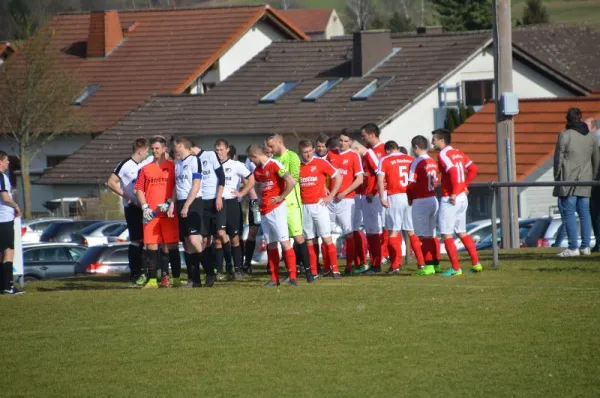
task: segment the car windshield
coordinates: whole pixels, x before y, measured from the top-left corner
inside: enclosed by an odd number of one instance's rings
[[[98,222],[96,223],[95,223],[85,227],[78,232],[82,235],[92,234],[91,233],[93,232],[101,226],[107,223],[103,222]]]
[[[545,219],[540,219],[535,222],[529,231],[527,237],[530,238],[538,239],[542,238],[545,234],[547,229],[550,224],[551,220],[550,218],[543,218]]]
[[[107,236],[116,237],[120,235],[126,230],[127,230],[127,226],[125,225],[120,225],[115,229],[110,231]]]

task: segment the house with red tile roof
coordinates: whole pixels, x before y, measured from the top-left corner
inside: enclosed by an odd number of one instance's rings
[[[344,26],[335,9],[314,9],[292,9],[282,10],[279,12],[297,26],[314,40],[325,39],[329,39],[333,37],[343,36],[345,33]]]
[[[553,156],[558,136],[565,128],[566,121],[565,117],[569,108],[574,107],[581,109],[584,119],[591,118],[600,121],[600,97],[596,96],[569,97],[521,100],[519,104],[519,114],[514,117],[516,176],[519,182],[553,182]],[[452,135],[452,145],[464,151],[478,165],[479,173],[474,182],[485,182],[498,181],[497,174],[495,121],[495,103],[489,103],[455,130]],[[551,208],[557,206],[557,199],[552,196],[552,187],[531,187],[518,189],[519,207],[519,217],[538,217],[551,214]],[[482,188],[472,188],[470,192],[470,216],[475,219],[490,217],[489,190]]]
[[[110,128],[156,94],[182,94],[197,95],[204,94],[222,83],[247,62],[273,42],[292,40],[308,40],[308,36],[288,19],[268,5],[212,8],[135,10],[61,14],[52,18],[46,26],[54,32],[50,48],[58,57],[60,67],[69,70],[81,87],[81,93],[74,101],[73,107],[83,115],[89,127],[86,131],[80,131],[65,135],[49,143],[31,165],[31,169],[40,171],[56,165],[92,139]],[[45,211],[41,204],[56,197],[72,196],[70,190],[39,190],[34,186],[31,194],[36,198],[33,211]],[[10,142],[1,140],[0,148],[12,154]]]

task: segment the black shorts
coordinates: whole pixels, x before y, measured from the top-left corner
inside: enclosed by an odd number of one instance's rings
[[[3,251],[7,249],[14,249],[14,242],[15,238],[14,231],[14,221],[10,221],[6,222],[0,222],[0,251]]]
[[[242,212],[241,205],[237,198],[227,199],[223,201],[224,205],[225,223],[217,224],[217,229],[224,229],[227,235],[231,237],[239,235],[241,233],[242,219]]]
[[[125,218],[127,226],[129,233],[129,237],[131,242],[139,241],[143,241],[143,212],[141,208],[134,205],[129,205],[124,208]]]
[[[216,199],[202,199],[202,204],[203,212],[202,210],[201,234],[203,236],[212,236],[216,234],[217,230],[217,223],[221,224],[224,216],[224,211],[217,212],[216,207]]]
[[[181,215],[181,210],[185,204],[185,200],[178,200],[176,206],[179,222],[179,231],[180,239],[183,243],[184,238],[188,237],[191,235],[199,235],[201,231],[202,217],[202,198],[196,198],[190,206],[187,217],[183,218]]]

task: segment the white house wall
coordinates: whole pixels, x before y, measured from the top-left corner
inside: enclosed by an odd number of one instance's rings
[[[334,9],[330,17],[329,22],[328,22],[325,34],[325,39],[329,39],[333,37],[346,35],[345,34],[344,26],[335,10]]]
[[[553,188],[551,187],[532,187],[526,188],[520,193],[521,212],[520,217],[538,217],[545,216],[550,214],[550,208],[557,206],[557,198],[552,196]],[[554,181],[553,170],[550,164],[544,165],[547,170],[538,178],[534,181],[539,182],[550,182]]]
[[[412,137],[416,135],[422,135],[429,139],[434,128],[434,110],[440,106],[437,85],[433,90],[406,109],[390,123],[382,128],[382,140],[394,139],[401,145],[407,145]],[[522,63],[513,59],[513,86],[520,99],[529,98],[549,98],[574,95],[571,92]],[[462,67],[442,82],[448,87],[454,87],[464,81],[494,79],[493,57],[491,48],[482,51]],[[456,96],[449,91],[447,101],[456,101]],[[464,98],[462,92],[460,98]]]

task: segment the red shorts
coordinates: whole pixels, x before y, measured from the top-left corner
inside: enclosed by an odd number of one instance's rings
[[[144,234],[143,238],[144,244],[159,244],[163,243],[170,244],[179,242],[179,233],[178,218],[156,217],[150,222],[144,225]]]

